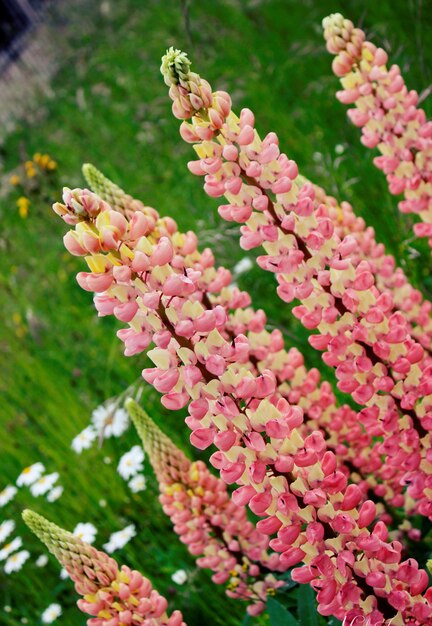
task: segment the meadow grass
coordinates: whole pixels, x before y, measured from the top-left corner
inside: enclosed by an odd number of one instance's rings
[[[223,589],[213,586],[206,572],[197,571],[184,546],[178,542],[156,500],[157,487],[147,466],[148,489],[134,496],[114,468],[120,455],[138,441],[134,432],[77,456],[70,448],[71,439],[85,427],[94,408],[135,381],[147,361],[141,356],[125,359],[115,333],[118,323],[96,317],[90,296],[78,287],[73,276],[84,267],[81,259],[71,258],[63,249],[64,224],[51,212],[50,202],[59,199],[62,185],[83,186],[81,163],[90,161],[135,197],[176,219],[181,230],[196,229],[202,246],[211,244],[219,262],[231,268],[244,256],[237,244],[237,229],[221,223],[216,214],[216,202],[203,194],[200,181],[188,173],[186,163],[194,154],[181,140],[159,70],[161,56],[170,45],[187,50],[196,70],[215,87],[231,92],[236,110],[245,105],[254,110],[261,133],[276,130],[287,153],[299,163],[301,172],[339,198],[348,200],[377,232],[377,238],[394,254],[414,284],[430,298],[432,288],[429,251],[424,243],[410,241],[410,217],[401,216],[383,178],[360,143],[358,130],[346,121],[344,107],[335,100],[334,91],[338,88],[322,38],[321,19],[337,9],[358,24],[359,20],[374,42],[389,50],[391,60],[401,65],[409,86],[423,92],[432,81],[426,35],[432,18],[421,1],[376,2],[293,0],[190,2],[188,20],[182,2],[124,0],[101,4],[83,0],[57,4],[52,16],[53,45],[69,52],[60,61],[61,68],[53,83],[55,98],[40,101],[40,122],[32,127],[23,119],[1,147],[3,174],[11,173],[25,156],[47,151],[59,163],[53,198],[42,196],[30,206],[28,219],[19,218],[15,203],[17,193],[11,189],[0,201],[2,262],[0,268],[0,293],[3,322],[0,332],[2,360],[0,419],[1,483],[13,483],[23,467],[40,459],[50,471],[59,471],[65,493],[56,503],[32,498],[25,488],[3,511],[6,518],[14,518],[32,559],[20,572],[7,576],[0,570],[0,612],[6,604],[13,609],[0,618],[0,623],[11,626],[26,618],[29,624],[39,624],[41,611],[53,601],[61,602],[64,613],[58,622],[66,626],[86,623],[74,604],[71,582],[60,580],[53,560],[43,571],[33,561],[44,550],[18,520],[22,508],[29,507],[71,530],[80,520],[94,523],[99,528],[96,545],[101,546],[110,533],[133,521],[139,530],[137,537],[113,556],[143,571],[184,615],[189,624],[242,624],[244,607],[224,597]],[[308,346],[305,331],[275,297],[272,278],[255,268],[239,278],[239,285],[250,290],[255,307],[265,307],[271,326],[281,326],[288,344],[304,350],[308,366],[318,366],[330,380],[333,375]],[[182,417],[163,410],[156,393],[146,388],[143,401],[150,415],[192,455]],[[179,588],[169,578],[179,567],[189,571],[191,583]],[[267,618],[257,618],[250,623],[265,624]],[[344,146],[342,155],[335,152],[336,145]],[[422,105],[430,112],[429,98]]]

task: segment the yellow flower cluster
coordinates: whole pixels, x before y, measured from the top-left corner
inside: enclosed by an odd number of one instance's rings
[[[28,214],[28,210],[30,205],[30,201],[27,197],[23,196],[22,196],[20,197],[19,197],[16,203],[18,208],[20,217],[24,219],[27,218]]]
[[[53,171],[57,169],[57,162],[51,158],[49,154],[42,154],[38,152],[33,155],[33,159],[24,162],[24,166],[25,176],[29,179],[35,178],[37,176],[38,170],[43,171]],[[9,181],[12,186],[17,186],[21,184],[22,180],[21,176],[17,174],[13,174],[10,178]]]

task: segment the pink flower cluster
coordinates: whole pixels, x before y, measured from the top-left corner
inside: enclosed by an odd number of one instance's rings
[[[424,299],[422,294],[410,284],[402,269],[396,266],[394,257],[386,253],[384,245],[376,242],[374,228],[366,225],[363,218],[356,216],[350,204],[344,201],[339,204],[336,199],[326,194],[324,190],[314,185],[315,201],[318,209],[319,204],[325,204],[335,227],[335,232],[340,239],[349,235],[356,239],[358,246],[359,262],[362,258],[368,260],[379,292],[388,292],[392,297],[395,308],[401,312],[409,324],[410,333],[430,354],[432,343],[432,303]]]
[[[336,453],[328,447],[323,430],[306,429],[303,407],[292,403],[281,393],[274,369],[279,362],[276,353],[272,370],[265,365],[267,346],[281,350],[280,337],[271,335],[267,344],[255,343],[249,334],[263,331],[263,316],[247,308],[250,301],[248,295],[227,287],[231,276],[222,268],[215,269],[211,251],[197,252],[195,235],[177,233],[172,221],[155,217],[157,229],[149,229],[147,220],[138,228],[141,218],[135,216],[123,223],[99,198],[100,213],[82,219],[83,211],[71,202],[66,191],[65,204],[54,208],[63,216],[80,216],[75,231],[66,236],[65,243],[73,253],[86,255],[91,273],[79,277],[80,284],[89,290],[106,289],[94,299],[100,314],[113,314],[130,325],[119,332],[129,355],[142,351],[153,341],[157,347],[147,352],[156,367],[144,370],[143,377],[161,393],[164,406],[174,410],[188,405],[187,423],[192,430],[191,443],[201,449],[214,444],[218,450],[210,458],[226,483],[238,485],[232,497],[236,505],[248,505],[261,519],[257,525],[258,532],[274,536],[269,546],[280,554],[280,562],[285,569],[302,563],[293,573],[295,580],[312,585],[316,590],[320,613],[350,620],[366,615],[376,624],[429,623],[432,615],[431,590],[427,590],[428,578],[414,560],[402,561],[402,543],[389,540],[385,522],[373,523],[377,515],[376,507],[359,485],[350,483]],[[265,228],[276,209],[258,212],[265,233],[278,232],[279,226]],[[86,231],[96,234],[102,252],[86,249]],[[89,193],[76,190],[70,195],[83,207]],[[297,235],[284,234],[287,251]],[[366,358],[356,360],[368,372]],[[287,366],[285,378],[289,380],[293,372]],[[369,435],[376,437],[377,420]],[[305,401],[300,392],[297,400]],[[213,144],[206,139],[206,148]],[[330,239],[323,238],[330,248]]]
[[[396,485],[408,485],[407,494],[416,501],[416,512],[432,517],[432,464],[430,431],[432,427],[431,364],[429,354],[411,335],[412,325],[405,314],[397,309],[392,292],[383,284],[382,291],[374,275],[375,263],[364,255],[359,238],[336,230],[334,205],[317,202],[317,192],[313,185],[298,176],[297,164],[280,151],[276,134],[271,132],[262,141],[254,127],[254,116],[250,110],[243,109],[239,118],[232,112],[229,94],[215,91],[210,108],[193,109],[191,95],[202,89],[207,93],[208,82],[202,88],[198,74],[190,74],[187,80],[171,84],[170,95],[174,101],[173,110],[181,119],[191,117],[190,122],[183,122],[180,129],[182,137],[193,144],[200,160],[189,162],[189,170],[205,178],[204,190],[213,197],[225,196],[229,203],[219,206],[219,213],[224,219],[241,223],[241,246],[248,250],[262,245],[267,253],[256,260],[262,268],[275,274],[278,282],[277,292],[284,302],[301,301],[292,311],[307,329],[319,331],[309,337],[310,345],[324,352],[323,361],[335,368],[339,390],[350,394],[357,403],[364,406],[357,416],[365,430],[373,437],[382,437],[380,449]],[[165,70],[177,52],[169,50],[165,59]]]
[[[268,536],[258,532],[248,519],[245,507],[236,505],[230,497],[225,483],[211,474],[202,461],[191,462],[156,425],[146,413],[133,401],[128,400],[127,408],[136,427],[159,482],[160,500],[164,511],[173,522],[174,530],[191,554],[198,557],[197,565],[214,571],[212,579],[216,584],[227,584],[227,595],[233,598],[245,600],[250,603],[247,609],[250,614],[257,615],[264,609],[267,595],[274,595],[276,589],[285,583],[276,579],[268,570],[278,570],[279,559],[277,554],[269,555],[267,551],[269,542]]]
[[[149,580],[137,571],[125,566],[119,567],[114,559],[37,514],[26,509],[23,514],[24,521],[59,561],[74,582],[77,593],[85,597],[77,601],[80,609],[93,617],[87,620],[88,626],[186,626],[180,611],[174,611],[169,618],[166,612],[168,603],[152,586]]]
[[[335,55],[332,66],[335,74],[340,78],[343,89],[335,94],[343,104],[354,104],[355,108],[349,109],[348,116],[353,123],[362,129],[362,143],[369,148],[377,147],[381,155],[374,159],[374,164],[385,173],[391,194],[404,194],[404,199],[399,204],[400,212],[418,214],[422,221],[414,226],[415,235],[428,238],[432,247],[432,122],[427,120],[424,111],[418,107],[419,96],[415,90],[408,91],[398,66],[386,67],[388,57],[386,52],[365,39],[365,33],[340,14],[334,14],[324,19],[323,26],[328,51]]]

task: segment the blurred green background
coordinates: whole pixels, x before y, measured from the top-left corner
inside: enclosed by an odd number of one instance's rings
[[[20,523],[20,510],[29,506],[70,530],[79,522],[92,522],[98,527],[97,547],[106,541],[110,533],[134,522],[139,534],[114,557],[145,572],[173,606],[182,610],[189,626],[201,624],[243,624],[244,606],[226,598],[222,588],[213,586],[207,573],[196,569],[184,546],[174,537],[156,499],[157,489],[148,466],[148,490],[134,495],[116,472],[118,457],[138,441],[133,431],[77,456],[70,448],[71,439],[86,426],[94,408],[138,379],[146,360],[141,356],[125,359],[114,331],[120,326],[111,319],[97,319],[90,295],[79,288],[73,276],[85,267],[82,261],[66,254],[61,240],[66,226],[51,212],[51,202],[59,200],[62,186],[85,186],[80,172],[82,162],[91,162],[131,194],[176,219],[181,230],[194,229],[200,235],[201,247],[211,244],[219,262],[231,268],[245,255],[237,245],[237,229],[221,223],[216,214],[217,203],[203,194],[200,180],[187,172],[186,162],[194,156],[191,147],[182,142],[159,70],[161,56],[170,45],[187,50],[196,70],[216,88],[231,92],[235,110],[248,105],[256,114],[256,125],[263,134],[275,129],[284,150],[298,162],[301,172],[340,199],[348,200],[377,232],[377,239],[385,243],[414,283],[430,298],[432,288],[429,253],[424,242],[412,242],[410,217],[400,215],[395,198],[388,194],[384,176],[371,165],[371,152],[361,147],[358,130],[347,122],[345,108],[333,97],[338,85],[322,38],[321,19],[338,10],[365,29],[369,38],[389,52],[391,61],[400,64],[409,87],[424,94],[423,106],[430,114],[431,102],[427,95],[432,82],[430,38],[432,3],[419,0],[382,1],[272,0],[159,1],[122,0],[98,1],[55,2],[46,16],[48,31],[59,69],[51,84],[54,97],[37,99],[37,114],[21,120],[0,146],[0,247],[1,357],[0,452],[1,466],[0,489],[15,482],[23,467],[42,460],[49,472],[59,471],[64,493],[54,504],[31,496],[28,489],[20,489],[16,498],[0,510],[0,519],[13,519],[31,557],[20,571],[7,576],[0,567],[0,625],[39,624],[42,611],[52,602],[60,602],[64,613],[57,621],[65,626],[82,626],[86,619],[76,608],[71,582],[59,579],[59,569],[52,559],[43,570],[33,563],[44,549]],[[280,325],[289,345],[299,346],[310,366],[319,365],[325,377],[333,377],[307,345],[305,333],[275,297],[272,277],[255,268],[240,277],[238,283],[251,292],[255,306],[266,308],[271,326]],[[48,153],[59,165],[52,174],[41,176],[42,186],[32,194],[27,218],[20,217],[16,202],[22,192],[8,181],[35,152]],[[144,403],[151,414],[177,442],[189,451],[187,430],[180,416],[161,409],[156,392],[146,389]],[[179,587],[170,576],[180,568],[187,570],[191,582]],[[249,623],[266,624],[264,616]]]

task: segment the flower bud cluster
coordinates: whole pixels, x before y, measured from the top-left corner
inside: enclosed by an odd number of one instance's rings
[[[395,195],[404,194],[404,198],[399,204],[400,212],[418,214],[422,221],[414,226],[415,235],[428,238],[432,247],[432,122],[427,120],[424,110],[418,108],[419,96],[415,90],[409,91],[397,65],[387,69],[388,54],[365,39],[365,34],[338,13],[324,19],[323,26],[328,51],[335,55],[332,65],[334,73],[340,78],[343,89],[335,94],[342,103],[356,105],[347,112],[352,123],[362,129],[362,144],[369,148],[377,148],[381,154],[374,159],[374,164],[386,174],[390,192]]]
[[[75,589],[83,598],[78,601],[79,609],[92,616],[87,622],[88,626],[136,626],[150,624],[157,626],[186,626],[179,611],[174,611],[169,618],[166,612],[168,604],[166,599],[153,589],[150,581],[137,571],[133,570],[126,566],[119,568],[115,560],[69,532],[59,527],[32,511],[26,510],[23,514],[24,521],[38,537],[66,570],[75,584]]]

